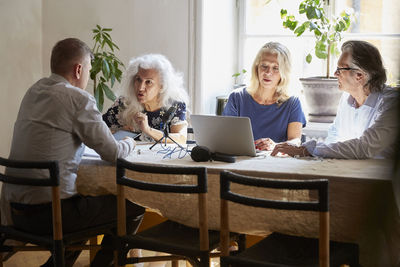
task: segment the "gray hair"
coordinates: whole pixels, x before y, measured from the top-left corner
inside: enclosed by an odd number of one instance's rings
[[[63,75],[69,72],[74,64],[81,63],[88,54],[92,60],[93,56],[90,48],[82,41],[76,38],[67,38],[57,42],[52,50],[51,57],[51,72],[57,74]]]
[[[367,74],[367,83],[365,84],[371,92],[379,92],[383,90],[385,83],[387,79],[386,75],[386,71],[383,65],[382,58],[378,49],[373,45],[365,41],[353,40],[344,42],[341,48],[342,52],[348,52],[351,56],[351,67],[360,69]]]
[[[164,56],[160,54],[147,54],[131,59],[127,68],[123,76],[121,87],[121,93],[125,98],[125,108],[120,115],[125,124],[133,125],[133,115],[138,112],[144,110],[144,107],[138,102],[134,87],[134,79],[140,69],[153,69],[157,70],[160,76],[161,83],[161,87],[159,98],[161,107],[170,107],[175,101],[184,102],[188,107],[189,98],[184,86],[183,77],[182,73],[175,71],[169,60]]]
[[[285,46],[280,43],[276,42],[268,42],[260,49],[255,58],[252,66],[251,73],[252,73],[248,90],[252,92],[256,91],[259,87],[258,67],[260,63],[262,56],[266,53],[271,53],[277,55],[277,57],[281,79],[278,84],[276,92],[278,96],[278,104],[285,102],[289,97],[288,93],[290,80],[291,66],[291,58],[289,50]]]

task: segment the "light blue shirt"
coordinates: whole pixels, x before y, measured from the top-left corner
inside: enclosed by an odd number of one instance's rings
[[[398,116],[398,90],[387,87],[381,92],[371,93],[367,98],[364,104],[357,108],[355,104],[355,100],[349,93],[343,93],[338,108],[337,116],[329,129],[327,138],[324,143],[317,143],[313,140],[304,144],[309,152],[314,156],[330,158],[360,159],[377,157],[380,158],[389,158],[395,155],[395,144],[398,132],[399,121]]]

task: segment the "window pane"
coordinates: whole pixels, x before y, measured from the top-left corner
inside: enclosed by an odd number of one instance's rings
[[[380,52],[382,56],[384,65],[386,69],[387,77],[387,84],[391,84],[395,83],[400,84],[400,39],[389,38],[385,39],[362,39],[373,44],[377,47]],[[357,38],[347,38],[342,41],[353,39]]]
[[[335,10],[338,13],[347,8],[353,8],[357,18],[351,29],[351,33],[400,33],[400,4],[399,0],[336,0]]]
[[[292,34],[292,32],[288,30],[283,28],[282,23],[283,21],[280,17],[280,12],[281,8],[287,9],[289,13],[294,13],[298,8],[299,4],[302,0],[273,0],[269,2],[266,0],[245,0],[246,9],[245,18],[246,19],[245,28],[246,34],[252,35],[257,34]]]

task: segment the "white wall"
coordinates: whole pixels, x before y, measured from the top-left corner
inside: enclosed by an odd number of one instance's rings
[[[146,53],[162,53],[168,57],[177,70],[183,72],[187,86],[193,78],[192,57],[188,54],[193,51],[193,32],[189,29],[194,25],[192,6],[195,0],[116,0],[112,1],[104,0],[66,0],[62,1],[44,0],[0,0],[0,25],[2,25],[2,35],[0,45],[0,56],[2,63],[0,67],[1,90],[2,96],[0,100],[0,135],[1,139],[0,148],[0,156],[8,156],[14,124],[21,100],[27,89],[35,82],[43,76],[48,76],[50,72],[49,61],[52,47],[58,40],[69,37],[77,37],[84,41],[91,47],[93,46],[91,29],[97,24],[103,27],[113,28],[112,35],[114,41],[120,47],[120,51],[116,53],[126,66],[131,57]],[[92,92],[92,84],[89,84],[87,91]],[[112,102],[106,102],[104,108],[110,106]],[[189,79],[189,68],[191,68],[191,75]]]
[[[232,89],[234,81],[231,75],[237,71],[237,26],[236,28],[237,14],[236,1],[228,0],[203,0],[203,6],[201,51],[201,92],[202,96],[200,106],[199,113],[215,114],[216,110],[216,97],[222,95],[228,95]]]
[[[186,85],[188,85],[189,53],[189,5],[190,1],[184,0],[119,0],[111,1],[87,0],[83,1],[79,0],[58,1],[48,0],[43,0],[43,63],[43,72],[47,75],[50,69],[48,64],[52,47],[56,41],[68,37],[77,37],[86,42],[91,48],[93,44],[91,30],[98,24],[103,27],[112,28],[111,36],[120,49],[117,54],[127,67],[130,58],[146,53],[160,53],[166,55],[177,70],[183,72]],[[111,102],[105,102],[104,109],[110,106]],[[92,84],[89,84],[87,91],[92,92]]]
[[[32,83],[41,77],[42,73],[42,60],[41,56],[42,34],[41,28],[42,22],[42,13],[41,15],[42,2],[38,0],[27,1],[25,0],[0,0],[0,23],[2,30],[0,40],[0,57],[1,61],[0,68],[0,78],[1,82],[0,89],[1,94],[0,101],[0,156],[8,157],[14,123],[19,109],[19,105],[25,92]]]
[[[230,0],[132,0],[66,0],[62,1],[46,0],[0,0],[0,22],[3,30],[0,45],[0,57],[2,61],[0,68],[1,90],[0,107],[1,129],[0,156],[8,156],[14,124],[21,100],[27,89],[40,78],[50,74],[49,61],[52,47],[59,40],[69,37],[76,37],[84,41],[92,48],[92,30],[96,24],[113,29],[112,34],[113,40],[121,48],[116,53],[124,64],[128,64],[130,58],[145,53],[162,53],[168,57],[177,70],[183,72],[185,82],[192,100],[191,107],[192,113],[215,113],[216,103],[216,96],[229,94],[233,83],[232,74],[237,71],[236,64],[236,1]],[[88,91],[92,93],[92,83],[89,81]],[[110,107],[111,102],[106,102],[104,108]]]

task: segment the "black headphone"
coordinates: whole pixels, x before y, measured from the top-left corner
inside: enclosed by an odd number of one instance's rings
[[[234,163],[236,161],[236,157],[234,156],[224,154],[216,152],[214,153],[210,152],[210,151],[207,147],[203,146],[195,146],[191,151],[191,157],[194,161],[199,162],[205,162],[210,160],[221,161],[230,163]]]

